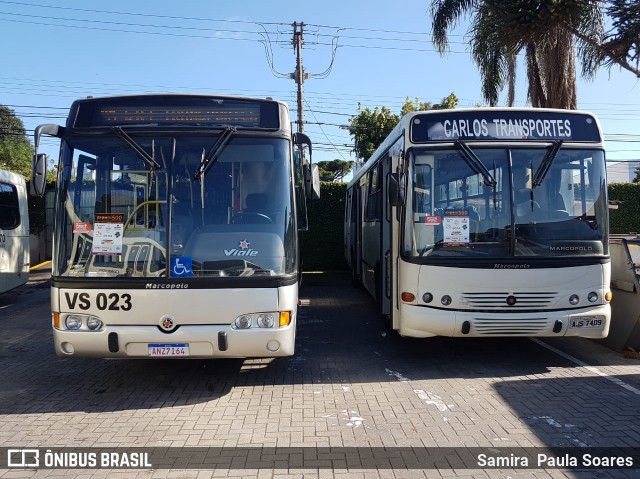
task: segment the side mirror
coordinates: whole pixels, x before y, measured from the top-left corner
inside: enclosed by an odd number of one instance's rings
[[[390,173],[387,175],[388,197],[389,203],[393,206],[397,207],[403,205],[405,200],[405,194],[403,176],[399,173]]]
[[[52,124],[44,124],[36,127],[34,133],[34,141],[35,153],[37,153],[39,147],[40,139],[43,134],[54,137],[61,138],[64,133],[65,128],[58,125]]]
[[[317,164],[306,164],[303,166],[304,170],[305,192],[305,196],[309,199],[320,199],[320,187],[319,168]]]
[[[303,133],[297,132],[293,136],[294,144],[298,145],[299,150],[302,151],[303,145],[307,145],[309,150],[309,160],[311,163],[312,151],[312,144],[310,138]]]
[[[35,154],[33,158],[32,172],[30,184],[30,195],[35,196],[43,196],[45,192],[48,157],[46,154]]]

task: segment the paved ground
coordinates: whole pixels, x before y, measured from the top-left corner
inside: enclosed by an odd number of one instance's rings
[[[361,290],[352,288],[343,275],[305,277],[302,292],[305,305],[300,308],[296,356],[277,360],[126,360],[58,359],[53,352],[49,314],[48,270],[33,274],[29,284],[0,298],[0,447],[42,448],[121,447],[187,448],[182,451],[234,454],[247,452],[239,462],[224,468],[204,468],[119,470],[0,469],[0,477],[261,477],[348,478],[461,477],[536,477],[640,477],[640,470],[502,469],[457,468],[461,454],[448,460],[438,456],[436,466],[423,470],[419,451],[479,451],[504,451],[520,447],[640,447],[640,361],[626,358],[589,340],[461,339],[436,338],[418,341],[385,334],[369,297]],[[264,450],[276,456],[266,463]]]

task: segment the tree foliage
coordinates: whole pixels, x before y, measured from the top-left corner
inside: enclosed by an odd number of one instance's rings
[[[386,107],[375,107],[373,111],[368,107],[363,110],[358,103],[358,114],[349,120],[350,124],[349,132],[354,141],[354,152],[357,158],[364,161],[372,155],[375,150],[392,130],[396,126],[399,121],[399,116],[392,113],[390,109]]]
[[[32,147],[26,135],[26,131],[22,122],[15,114],[13,110],[3,105],[0,105],[0,168],[21,174],[27,178],[31,176],[32,160]]]
[[[605,2],[593,0],[431,0],[433,23],[433,42],[442,55],[448,47],[447,33],[466,14],[472,19],[468,37],[472,56],[481,74],[483,98],[493,107],[497,104],[499,94],[505,86],[509,87],[508,103],[512,105],[514,100],[515,64],[518,54],[524,53],[527,70],[528,98],[532,106],[576,109],[577,104],[575,44],[582,69],[582,75],[589,79],[593,78],[599,66],[616,64],[638,75],[638,33],[640,29],[639,8],[637,0],[615,0],[607,2],[609,6],[605,9]],[[605,12],[613,20],[613,30],[607,34],[605,30]],[[636,61],[635,69],[629,62]]]
[[[320,161],[317,163],[319,168],[320,180],[327,182],[340,182],[351,170],[353,162],[339,159],[336,159],[331,161]]]
[[[458,105],[459,100],[455,94],[451,93],[450,95],[442,99],[441,103],[434,104],[427,102],[422,102],[417,98],[411,100],[407,97],[401,109],[401,117],[410,112],[432,110],[453,109]]]
[[[411,100],[407,97],[401,109],[401,115],[393,114],[388,107],[376,107],[372,110],[368,108],[362,109],[358,103],[358,114],[350,118],[349,132],[354,141],[354,153],[359,160],[364,161],[370,157],[398,123],[401,117],[410,112],[438,109],[451,109],[456,107],[459,101],[456,94],[452,93],[442,99],[440,103],[421,102],[418,98]]]
[[[608,67],[618,65],[640,76],[639,64],[640,60],[640,3],[636,0],[610,0],[606,10],[612,22],[612,28],[605,37],[596,60]],[[632,68],[626,68],[625,63]]]

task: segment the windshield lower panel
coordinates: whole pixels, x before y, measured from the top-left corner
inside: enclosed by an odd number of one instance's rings
[[[560,148],[545,175],[538,175],[542,161],[549,149],[542,148],[473,148],[475,154],[495,181],[495,186],[487,181],[458,149],[413,150],[409,156],[408,173],[408,196],[405,210],[403,232],[403,257],[426,262],[439,258],[482,259],[534,258],[553,257],[557,259],[608,255],[608,213],[604,153],[600,150]],[[533,185],[537,174],[539,185]]]
[[[54,277],[143,277],[147,278],[256,277],[292,275],[297,272],[297,237],[293,213],[290,143],[287,139],[232,137],[219,144],[215,153],[211,155],[219,137],[128,134],[133,143],[117,135],[73,135],[64,139],[60,167],[54,253]],[[205,159],[209,159],[205,173],[197,175]]]

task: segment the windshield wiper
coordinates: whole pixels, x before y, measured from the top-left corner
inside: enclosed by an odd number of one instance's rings
[[[467,145],[461,141],[456,141],[455,144],[458,149],[463,153],[463,157],[468,165],[475,173],[480,175],[483,177],[485,186],[489,186],[495,188],[496,184],[497,184],[495,179],[481,161]]]
[[[541,185],[549,170],[557,154],[563,143],[563,140],[557,140],[551,145],[537,170],[534,176],[532,186],[532,190],[536,187]]]
[[[113,130],[120,139],[124,142],[146,162],[152,170],[160,170],[160,165],[154,158],[155,155],[153,156],[150,155],[124,131],[121,127],[118,126],[113,128]]]
[[[236,131],[236,127],[227,127],[220,136],[216,142],[207,153],[202,156],[200,163],[194,176],[194,179],[201,181],[208,171],[215,163],[232,135]]]

